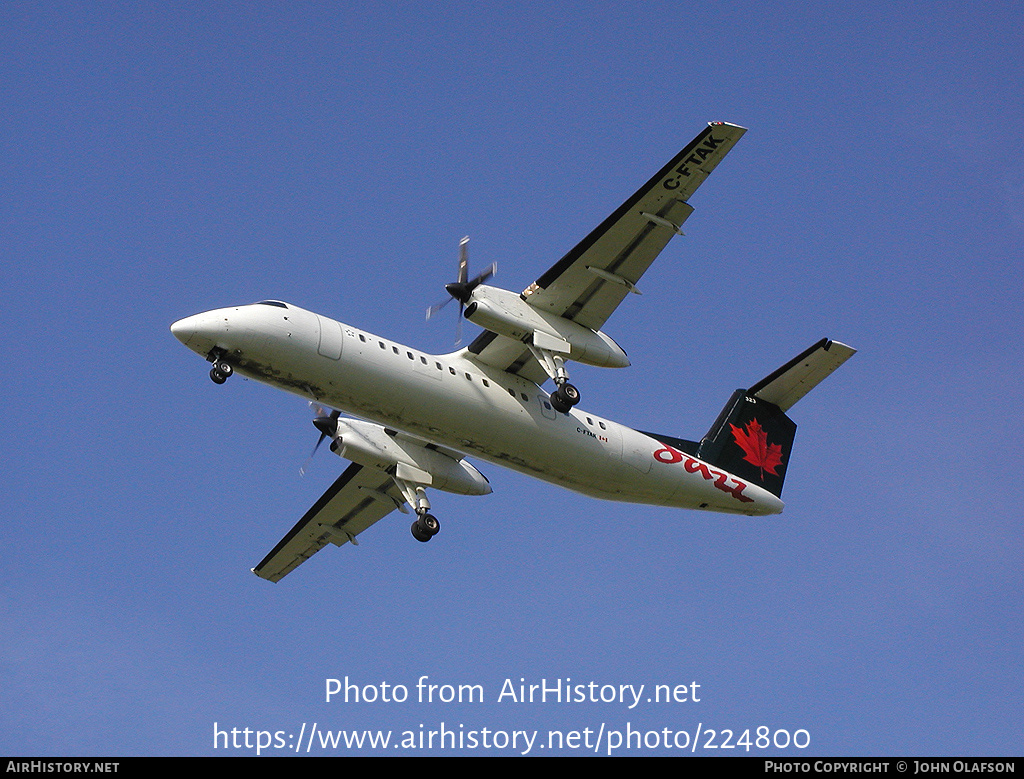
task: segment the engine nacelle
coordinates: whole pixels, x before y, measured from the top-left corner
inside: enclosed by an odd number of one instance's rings
[[[491,493],[491,487],[481,472],[463,459],[457,459],[391,432],[376,424],[354,420],[339,420],[331,450],[344,458],[365,466],[392,473],[413,482],[445,491],[465,495],[483,495]]]
[[[610,337],[599,331],[595,332],[565,318],[536,309],[516,294],[498,288],[479,285],[473,292],[464,313],[466,319],[492,332],[520,341],[531,343],[553,351],[566,353],[569,360],[600,367],[628,367],[630,363],[624,351]],[[564,348],[557,348],[557,342],[564,342]]]

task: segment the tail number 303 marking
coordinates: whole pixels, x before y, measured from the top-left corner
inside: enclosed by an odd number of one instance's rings
[[[705,480],[714,481],[714,486],[721,491],[728,493],[741,502],[753,502],[753,499],[743,494],[743,490],[747,485],[729,474],[709,467],[704,463],[681,452],[669,446],[665,447],[654,452],[653,456],[656,461],[666,464],[674,464],[682,461],[686,471],[690,473],[699,472]],[[735,483],[730,485],[730,480]]]

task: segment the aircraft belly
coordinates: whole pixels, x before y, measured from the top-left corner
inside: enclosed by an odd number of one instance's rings
[[[569,414],[544,414],[545,393],[533,384],[494,369],[485,372],[472,362],[416,353],[399,345],[397,355],[390,342],[384,350],[360,343],[361,348],[338,348],[323,356],[322,326],[327,322],[311,320],[307,329],[271,327],[246,340],[247,348],[238,350],[240,372],[387,427],[391,427],[593,497],[618,501],[751,514],[777,513],[782,502],[754,485],[738,486],[736,478],[711,470],[691,457],[664,463],[655,454],[663,445],[645,435],[574,408]],[[348,329],[342,326],[350,343],[356,343]]]
[[[557,419],[546,418],[537,397],[539,389],[512,377],[487,375],[488,386],[483,385],[484,376],[468,365],[442,365],[441,382],[417,369],[401,373],[391,371],[372,358],[353,365],[343,359],[350,391],[344,397],[359,397],[361,392],[371,388],[375,403],[343,404],[345,410],[461,451],[582,492],[605,495],[607,490],[594,487],[608,482],[620,462],[618,442],[603,442],[583,432],[587,425],[581,420],[559,414]],[[515,399],[508,391],[510,387],[516,391]],[[428,355],[428,361],[432,366],[436,360]],[[520,393],[527,391],[527,401]]]

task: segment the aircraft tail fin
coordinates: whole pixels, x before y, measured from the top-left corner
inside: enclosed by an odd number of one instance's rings
[[[839,342],[823,339],[748,389],[739,389],[735,391],[697,448],[696,457],[764,488],[780,497],[797,426],[785,412],[808,392],[854,354],[856,350]]]

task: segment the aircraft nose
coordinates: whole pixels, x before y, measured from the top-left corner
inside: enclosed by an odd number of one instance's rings
[[[228,325],[227,310],[218,310],[193,315],[174,322],[170,327],[172,334],[182,343],[190,349],[204,356],[221,341],[228,333]]]
[[[173,335],[184,345],[188,346],[191,339],[195,337],[198,331],[198,327],[197,316],[190,316],[177,321],[171,324],[170,329]]]

